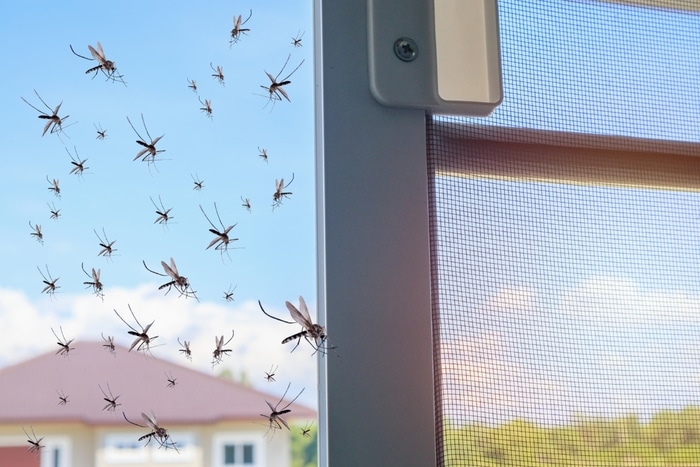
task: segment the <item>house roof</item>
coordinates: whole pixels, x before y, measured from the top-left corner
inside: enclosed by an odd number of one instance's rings
[[[270,413],[266,400],[275,405],[279,397],[181,365],[154,357],[148,353],[133,351],[117,344],[114,355],[100,342],[76,342],[71,344],[73,348],[66,357],[50,352],[0,370],[0,423],[31,422],[80,422],[90,425],[104,425],[125,424],[122,411],[135,423],[142,423],[141,413],[154,414],[162,424],[210,424],[225,421],[264,421],[260,414]],[[313,409],[294,403],[287,418],[311,418],[317,415]],[[99,386],[109,394],[110,390],[120,404],[115,411],[102,410],[107,405]],[[286,400],[293,398],[297,393],[293,383]],[[59,392],[68,397],[68,402],[60,405]],[[169,377],[176,379],[175,387],[169,387]]]

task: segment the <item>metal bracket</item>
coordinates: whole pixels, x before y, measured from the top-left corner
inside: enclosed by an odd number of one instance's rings
[[[455,114],[467,116],[487,116],[498,106],[502,99],[502,84],[496,0],[367,0],[368,10],[369,76],[371,94],[379,103],[392,107],[419,108],[435,114]]]

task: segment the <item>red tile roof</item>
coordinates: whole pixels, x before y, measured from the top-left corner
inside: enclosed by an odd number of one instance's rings
[[[116,355],[111,354],[100,342],[76,342],[67,357],[51,352],[0,370],[0,423],[57,422],[80,422],[90,425],[108,425],[125,423],[121,410],[135,423],[142,423],[140,412],[156,414],[158,422],[165,424],[209,424],[224,421],[266,421],[259,415],[269,412],[265,399],[274,404],[279,400],[277,396],[265,393],[232,381],[220,378],[136,351],[128,352],[127,348],[116,344]],[[316,416],[315,410],[294,403],[287,418],[311,418]],[[106,403],[98,384],[107,392],[107,384],[120,405],[114,413],[103,409]],[[287,399],[293,398],[301,389],[292,383]],[[68,404],[60,405],[58,391],[68,396]],[[175,387],[167,387],[170,375],[177,380]]]

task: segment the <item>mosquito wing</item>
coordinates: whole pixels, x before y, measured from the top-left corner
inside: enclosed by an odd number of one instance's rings
[[[287,301],[285,303],[293,319],[299,324],[306,329],[309,329],[313,327],[313,322],[312,322],[305,302],[302,296],[300,296],[300,309],[297,309],[294,305]]]
[[[166,273],[174,279],[177,280],[180,278],[179,274],[173,258],[171,256],[170,261],[170,266],[163,261],[161,261],[161,265],[162,265]]]

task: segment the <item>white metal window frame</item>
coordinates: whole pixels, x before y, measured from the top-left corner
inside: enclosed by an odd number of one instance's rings
[[[169,448],[165,449],[153,440],[144,447],[144,441],[139,442],[134,433],[122,432],[106,433],[103,438],[104,454],[104,463],[109,464],[140,464],[149,462],[158,463],[171,463],[178,464],[191,462],[195,459],[196,443],[195,435],[191,432],[181,432],[173,431],[168,433],[177,445],[178,451]]]
[[[318,306],[320,321],[327,326],[330,345],[338,347],[319,359],[319,465],[343,466],[372,465],[430,466],[436,463],[432,333],[431,329],[428,200],[425,113],[421,110],[395,109],[382,106],[369,95],[366,1],[315,1],[315,59],[316,101]]]

